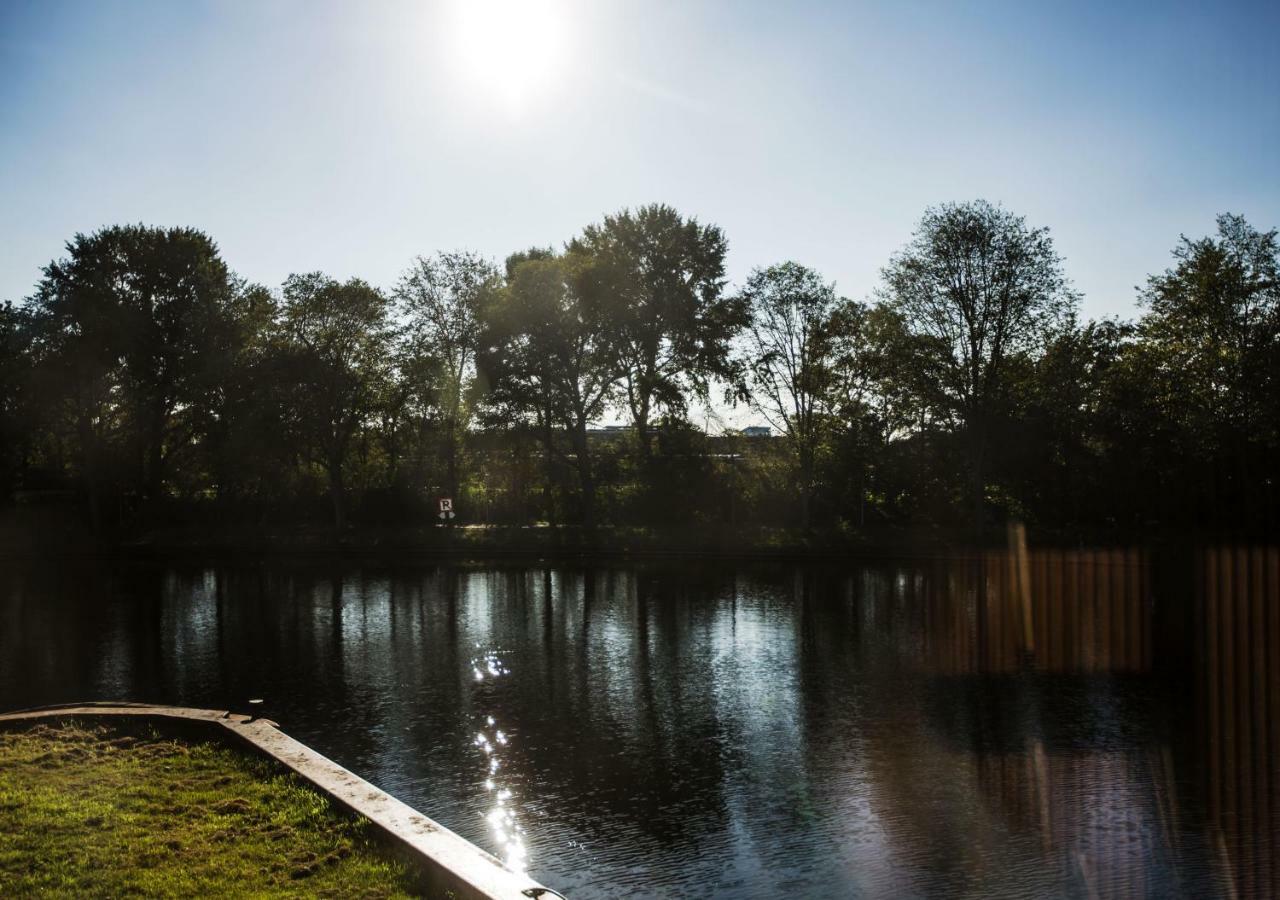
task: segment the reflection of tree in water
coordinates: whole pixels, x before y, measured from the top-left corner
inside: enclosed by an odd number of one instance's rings
[[[571,893],[643,868],[655,884],[705,883],[730,896],[759,894],[764,884],[785,884],[800,896],[830,884],[874,895],[940,891],[981,896],[1007,889],[1099,896],[1276,896],[1279,617],[1275,550],[1229,548],[1184,556],[1182,570],[1135,551],[999,553],[963,560],[832,567],[668,565],[521,568],[448,566],[395,571],[284,565],[3,575],[0,688],[8,706],[109,695],[217,706],[263,695],[287,730],[489,848],[494,846],[485,819],[500,789],[510,790],[537,874]],[[474,686],[474,645],[494,650],[512,674]],[[486,789],[474,739],[483,731],[509,780]],[[12,629],[44,637],[43,651],[8,639]],[[37,678],[43,695],[24,695]]]

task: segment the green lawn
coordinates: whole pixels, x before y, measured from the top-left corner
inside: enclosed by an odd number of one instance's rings
[[[209,896],[412,897],[413,885],[408,870],[372,840],[372,826],[330,806],[329,801],[276,764],[214,743],[180,741],[146,730],[62,722],[0,732],[0,897],[49,896],[99,897],[150,896],[197,897]]]

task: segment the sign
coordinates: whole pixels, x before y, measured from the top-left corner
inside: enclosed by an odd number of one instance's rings
[[[438,517],[442,520],[449,520],[455,518],[455,513],[453,509],[453,502],[452,498],[439,498],[438,503],[439,510]]]

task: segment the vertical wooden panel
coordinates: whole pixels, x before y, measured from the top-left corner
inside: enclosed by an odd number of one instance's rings
[[[1021,639],[1024,645],[1019,648],[1023,653],[1032,653],[1037,649],[1035,638],[1035,622],[1032,603],[1030,562],[1027,548],[1025,527],[1020,523],[1015,526],[1015,552],[1018,576],[1016,587],[1018,599],[1018,611],[1022,620]]]
[[[1266,681],[1269,700],[1268,707],[1269,742],[1267,758],[1273,763],[1270,795],[1271,827],[1269,854],[1273,864],[1273,894],[1280,897],[1280,770],[1274,767],[1280,758],[1280,548],[1270,547],[1265,555],[1264,594],[1267,613],[1268,652]]]
[[[965,653],[966,637],[964,626],[966,620],[957,615],[957,609],[963,609],[967,602],[960,585],[954,583],[952,569],[944,570],[939,569],[938,575],[940,586],[939,602],[945,610],[951,625],[952,667],[955,672],[966,671],[962,659]]]
[[[1004,638],[1003,617],[1001,613],[1002,601],[1002,577],[1004,569],[1000,559],[989,553],[986,557],[986,590],[985,594],[987,618],[987,671],[1003,672],[1003,642]]]
[[[1100,671],[1112,671],[1114,667],[1111,651],[1113,599],[1110,592],[1111,580],[1111,557],[1109,553],[1100,550],[1090,554],[1094,558],[1095,578],[1094,591],[1097,620],[1096,668]]]
[[[1079,600],[1079,575],[1078,556],[1075,551],[1067,551],[1063,558],[1063,576],[1064,642],[1063,671],[1070,671],[1078,669],[1080,665],[1080,655],[1081,635],[1080,622],[1082,618]]]
[[[1150,564],[1146,551],[1138,551],[1138,572],[1140,621],[1141,661],[1140,666],[1143,671],[1150,671],[1153,665],[1152,654],[1152,624],[1154,601],[1151,591],[1150,576]]]
[[[1096,671],[1096,651],[1097,617],[1095,604],[1096,588],[1095,567],[1093,553],[1083,550],[1079,555],[1079,569],[1077,598],[1082,617],[1081,628],[1081,668],[1085,671]]]
[[[1236,744],[1238,807],[1239,824],[1237,850],[1242,861],[1241,885],[1247,896],[1253,896],[1252,867],[1248,865],[1252,855],[1249,851],[1255,828],[1252,753],[1252,706],[1253,681],[1251,668],[1252,646],[1249,633],[1251,624],[1247,548],[1237,547],[1232,551],[1233,583],[1233,596],[1235,603],[1235,634],[1234,653],[1236,690],[1235,695],[1237,729]]]
[[[1031,597],[1030,606],[1033,611],[1035,627],[1035,662],[1038,669],[1047,669],[1049,640],[1050,636],[1048,613],[1048,555],[1044,552],[1038,552],[1028,557],[1031,564]]]
[[[1141,556],[1138,551],[1131,549],[1125,553],[1125,571],[1124,569],[1126,608],[1128,612],[1126,657],[1135,671],[1149,671],[1144,664],[1142,635],[1146,610],[1141,589]]]
[[[1133,671],[1136,667],[1127,652],[1128,645],[1130,601],[1125,589],[1127,584],[1126,574],[1127,560],[1125,553],[1119,550],[1113,550],[1110,554],[1111,560],[1110,573],[1113,608],[1112,613],[1112,652],[1113,668],[1125,671]]]
[[[1219,630],[1221,626],[1221,614],[1219,602],[1221,577],[1217,550],[1208,550],[1203,553],[1204,567],[1200,589],[1203,600],[1206,624],[1203,644],[1206,649],[1207,666],[1206,702],[1209,726],[1207,735],[1209,764],[1208,789],[1211,820],[1218,820],[1222,813],[1220,787],[1223,782],[1222,757],[1222,722]]]
[[[1252,793],[1254,824],[1254,857],[1258,864],[1257,878],[1260,886],[1270,885],[1271,865],[1269,847],[1262,846],[1269,841],[1272,826],[1269,811],[1271,761],[1267,745],[1267,724],[1268,718],[1266,672],[1267,649],[1265,645],[1266,633],[1266,600],[1264,580],[1264,557],[1260,547],[1247,550],[1248,594],[1250,611],[1249,622],[1249,633],[1252,643],[1250,654],[1250,677],[1252,696],[1252,740],[1251,755],[1253,788]]]
[[[1229,549],[1221,548],[1217,551],[1218,561],[1218,597],[1221,616],[1219,656],[1221,676],[1220,685],[1221,692],[1217,700],[1222,708],[1222,728],[1220,734],[1222,769],[1222,776],[1219,788],[1222,806],[1219,822],[1235,824],[1238,813],[1236,802],[1237,777],[1236,764],[1236,738],[1234,643],[1235,635],[1234,574],[1233,563]],[[1228,841],[1229,834],[1223,834],[1223,849],[1229,864],[1233,842]],[[1229,874],[1234,885],[1235,872],[1229,867]]]
[[[1061,671],[1065,669],[1063,647],[1066,636],[1063,613],[1063,584],[1064,580],[1063,555],[1060,550],[1052,550],[1047,559],[1049,591],[1048,601],[1049,605],[1048,626],[1050,630],[1049,644],[1050,668],[1054,671]]]
[[[958,573],[954,576],[955,582],[951,594],[955,599],[953,604],[957,633],[962,637],[960,664],[964,672],[976,672],[979,662],[977,655],[977,604],[981,598],[976,592],[979,582],[974,578],[971,569],[966,565],[965,573]],[[972,602],[968,588],[971,583],[975,585]]]

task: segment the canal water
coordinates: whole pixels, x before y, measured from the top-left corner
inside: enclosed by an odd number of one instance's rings
[[[116,699],[247,710],[253,697],[286,731],[570,897],[1280,897],[1280,556],[1274,548],[1227,547],[1158,554],[1126,549],[1051,551],[920,561],[808,565],[707,563],[423,565],[292,564],[43,566],[0,561],[0,709],[83,700]]]

